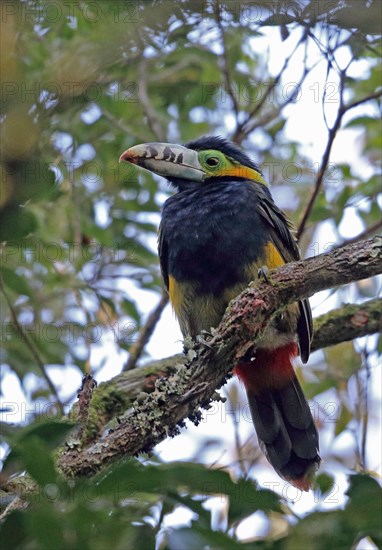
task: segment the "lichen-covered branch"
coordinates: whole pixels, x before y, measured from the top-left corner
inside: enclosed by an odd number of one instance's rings
[[[360,304],[347,304],[340,308],[333,310],[326,314],[320,316],[314,320],[314,336],[311,348],[312,351],[335,345],[339,343],[368,335],[374,334],[382,331],[382,298],[376,298]]]
[[[134,401],[154,391],[156,381],[160,378],[166,378],[174,374],[179,365],[187,364],[187,357],[183,354],[178,354],[167,358],[148,362],[145,366],[133,369],[128,372],[124,372],[108,381],[103,383],[94,391],[92,400],[90,404],[86,436],[87,443],[93,442],[100,437],[106,426],[113,428],[117,425],[118,420],[130,409]],[[377,298],[361,304],[347,304],[314,319],[314,336],[311,348],[313,351],[382,331],[382,298]],[[77,404],[69,415],[75,420],[77,416]]]
[[[375,275],[382,272],[382,237],[346,246],[307,260],[288,264],[269,273],[270,281],[253,284],[229,305],[222,321],[207,343],[200,343],[190,352],[188,365],[180,363],[175,372],[168,377],[157,380],[154,391],[148,395],[141,394],[128,413],[113,431],[86,449],[70,448],[60,457],[59,466],[66,476],[90,476],[120,457],[147,451],[169,435],[175,435],[187,417],[197,423],[200,417],[199,407],[208,408],[209,404],[217,395],[215,391],[227,380],[237,362],[253,349],[272,318],[283,310],[289,304],[299,299],[311,296],[315,292]]]
[[[132,406],[135,401],[139,402],[141,398],[146,398],[148,394],[153,392],[157,381],[161,378],[166,378],[174,374],[180,364],[185,364],[188,360],[183,353],[162,359],[152,361],[141,367],[126,371],[99,385],[93,394],[89,409],[89,414],[86,432],[83,437],[87,444],[94,442],[104,432],[105,428],[115,428],[120,420]],[[76,403],[71,410],[68,416],[70,420],[78,421],[78,404]]]

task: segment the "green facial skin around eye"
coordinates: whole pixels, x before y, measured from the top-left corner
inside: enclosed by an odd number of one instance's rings
[[[241,178],[258,182],[267,185],[267,184],[262,175],[254,169],[241,164],[230,157],[219,151],[215,150],[203,150],[198,152],[199,163],[206,175],[205,179],[220,177],[228,177]]]
[[[208,174],[216,172],[218,170],[226,170],[234,166],[234,163],[227,158],[224,154],[219,151],[199,151],[199,159],[200,163],[205,170]]]

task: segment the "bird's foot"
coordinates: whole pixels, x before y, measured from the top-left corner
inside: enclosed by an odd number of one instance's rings
[[[201,332],[196,338],[197,343],[201,344],[209,348],[212,348],[208,340],[212,338],[213,336],[212,332],[206,330],[202,330]]]
[[[269,270],[267,266],[265,265],[264,265],[258,269],[258,277],[259,279],[263,279],[266,283],[269,283],[270,282],[269,275]]]

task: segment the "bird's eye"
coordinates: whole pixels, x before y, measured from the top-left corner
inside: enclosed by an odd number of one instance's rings
[[[214,167],[218,166],[219,162],[219,159],[216,157],[210,157],[206,159],[207,166]]]

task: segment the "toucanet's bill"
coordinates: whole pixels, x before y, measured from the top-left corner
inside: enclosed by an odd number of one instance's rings
[[[195,338],[203,330],[208,331],[219,324],[229,302],[258,277],[258,270],[264,266],[274,268],[301,257],[291,230],[291,225],[285,215],[275,204],[259,167],[238,146],[220,137],[206,136],[184,145],[163,143],[149,143],[137,145],[124,152],[120,158],[166,178],[177,192],[164,203],[159,233],[158,246],[162,276],[183,335]],[[292,361],[299,351],[303,363],[308,360],[312,335],[312,320],[309,302],[304,300],[291,306],[272,322],[257,345],[254,357],[237,365],[235,371],[245,385],[254,424],[262,450],[278,474],[302,490],[308,490],[320,462],[317,430],[309,406],[294,372]]]

